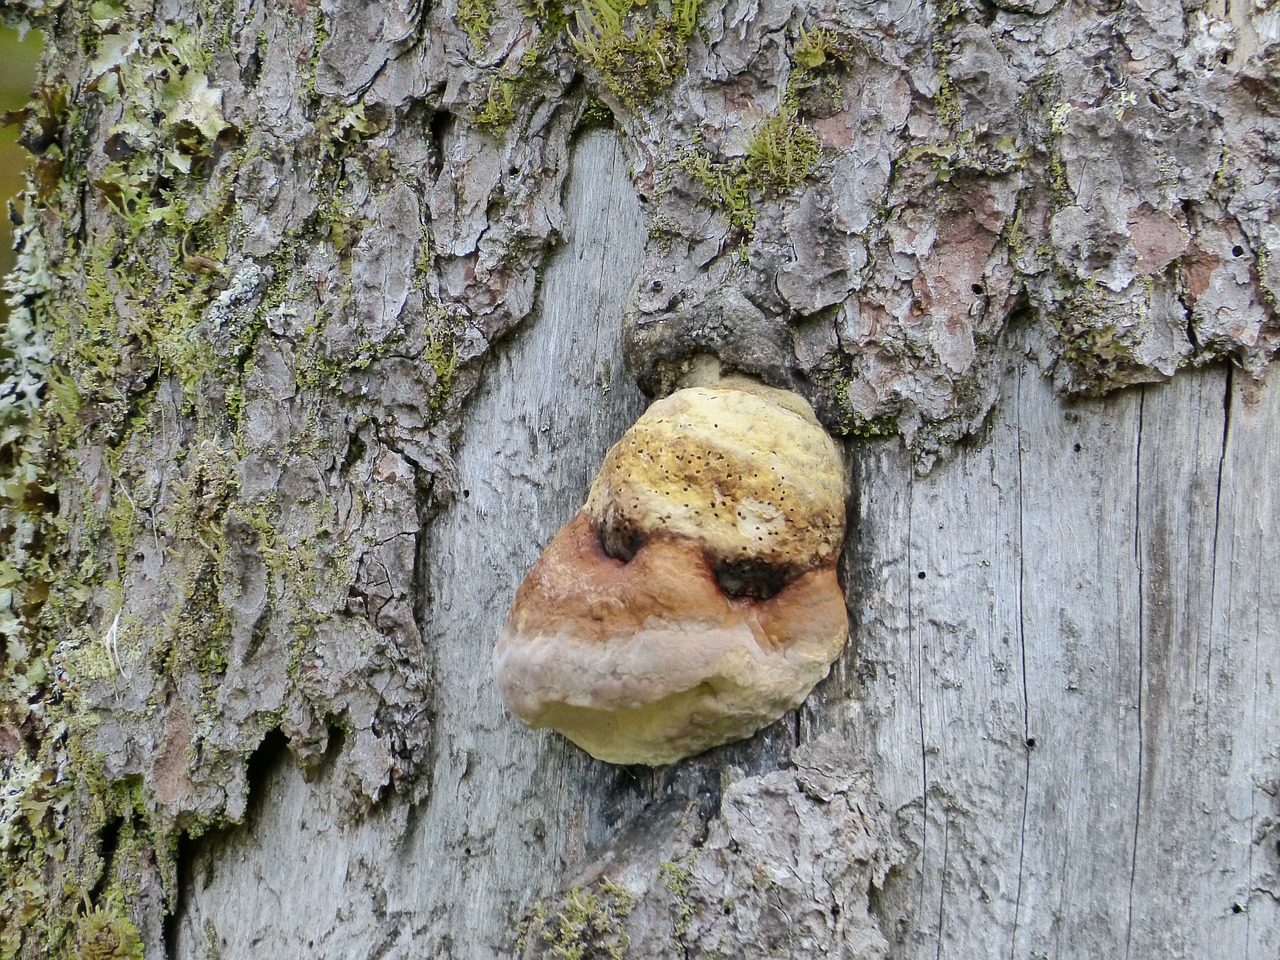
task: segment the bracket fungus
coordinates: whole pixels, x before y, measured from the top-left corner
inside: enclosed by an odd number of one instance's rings
[[[666,764],[750,735],[798,705],[829,669],[848,637],[847,613],[835,570],[845,528],[845,481],[840,453],[803,398],[736,376],[709,387],[684,388],[654,403],[608,453],[584,507],[555,537],[518,590],[493,658],[498,690],[510,711],[529,726],[554,728],[597,758],[615,763]]]

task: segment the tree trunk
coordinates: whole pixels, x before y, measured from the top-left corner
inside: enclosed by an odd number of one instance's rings
[[[1033,0],[880,2],[537,0],[513,9],[487,1],[9,2],[48,33],[43,77],[21,122],[33,161],[3,356],[3,669],[0,956],[223,957],[1264,957],[1280,952],[1280,714],[1277,666],[1280,381],[1268,366],[1277,345],[1280,8],[1264,3]],[[665,768],[613,767],[506,715],[493,687],[489,657],[519,581],[582,501],[608,446],[700,356],[805,396],[848,455],[851,518],[841,570],[852,625],[849,647],[803,706],[755,736]]]

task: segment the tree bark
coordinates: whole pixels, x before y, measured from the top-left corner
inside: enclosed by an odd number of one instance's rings
[[[1279,380],[1275,377],[1280,9],[1260,2],[854,2],[464,3],[24,2],[7,5],[48,32],[43,76],[22,124],[34,160],[5,341],[3,635],[2,956],[881,957],[1272,956],[1280,949],[1280,707],[1277,700]],[[701,355],[807,397],[848,455],[851,517],[841,571],[852,623],[849,648],[802,707],[750,739],[661,769],[610,766],[506,716],[491,684],[490,655],[518,582],[581,501],[608,446]]]

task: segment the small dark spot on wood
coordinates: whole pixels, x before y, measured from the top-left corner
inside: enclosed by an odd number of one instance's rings
[[[1077,453],[1081,452],[1083,446],[1079,443],[1075,443],[1073,446],[1073,451]]]
[[[1032,736],[1033,737],[1027,737],[1025,743],[1028,748],[1033,748],[1036,746],[1037,742],[1036,738]]]
[[[971,291],[976,295],[980,296],[984,294],[985,290],[982,284],[974,282],[971,286]]]
[[[1237,915],[1245,912],[1244,906],[1238,903],[1232,904],[1232,913]]]
[[[1244,252],[1244,248],[1240,245],[1237,244],[1232,247],[1232,255],[1237,258],[1243,256]]]
[[[467,488],[462,491],[463,495],[464,499],[465,499],[469,498],[470,494],[470,492]]]
[[[926,579],[927,575],[925,571],[919,571],[917,574],[917,578],[921,580]]]

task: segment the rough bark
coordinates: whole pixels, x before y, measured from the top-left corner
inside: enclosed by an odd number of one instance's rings
[[[790,1],[646,5],[611,34],[603,8],[405,2],[23,3],[6,5],[49,31],[44,76],[23,122],[34,163],[3,359],[5,695],[0,846],[7,862],[2,955],[207,956],[499,956],[1269,956],[1280,947],[1276,645],[1275,379],[1280,8],[1265,3]],[[582,499],[605,450],[644,406],[702,354],[805,396],[847,445],[855,492],[843,577],[855,626],[851,647],[805,707],[750,740],[659,771],[605,766],[504,716],[489,680],[489,655],[517,582]]]

